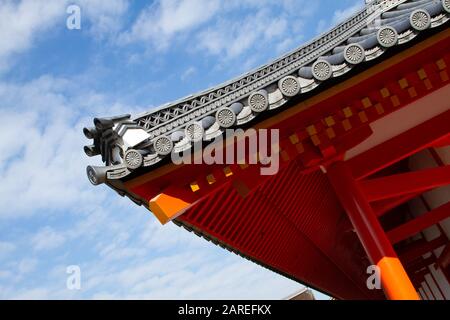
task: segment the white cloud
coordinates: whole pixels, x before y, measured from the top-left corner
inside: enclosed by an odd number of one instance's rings
[[[14,251],[16,247],[13,243],[7,242],[0,242],[0,258],[9,254]]]
[[[253,19],[245,19],[242,21],[229,21],[225,19],[220,19],[218,23],[205,30],[198,34],[197,38],[199,50],[205,50],[211,54],[217,55],[223,53],[229,58],[234,58],[253,48],[258,45],[270,42],[274,38],[283,36],[286,32],[288,24],[286,18],[274,18],[270,16],[270,12],[266,10],[261,10],[256,13]]]
[[[17,293],[14,295],[10,297],[10,299],[19,300],[35,300],[39,299],[40,300],[49,298],[49,290],[46,288],[34,288],[32,289],[27,289],[23,290],[19,293]]]
[[[23,53],[35,44],[37,38],[44,38],[62,30],[66,27],[66,9],[69,4],[78,4],[82,9],[82,13],[81,17],[84,29],[84,22],[88,22],[90,26],[88,31],[96,37],[102,37],[117,33],[122,26],[121,19],[126,12],[128,7],[128,0],[117,0],[113,1],[103,0],[48,0],[44,1],[28,0],[15,1],[11,0],[3,0],[0,4],[0,72],[9,69],[15,61],[14,57],[18,54]],[[50,29],[52,32],[48,33]]]
[[[356,0],[354,4],[344,9],[338,10],[334,13],[333,20],[333,24],[337,24],[343,21],[351,16],[355,13],[360,9],[362,9],[364,4],[359,0]]]
[[[39,231],[32,239],[33,246],[35,250],[49,250],[57,248],[63,244],[64,244],[65,240],[64,236],[60,233],[57,232],[50,227],[46,227]]]
[[[59,17],[63,16],[65,11],[64,2],[57,0],[40,1],[24,0],[19,2],[8,0],[3,0],[0,6],[0,71],[6,68],[12,55],[22,52],[30,47],[33,43],[36,34],[43,32],[55,23]]]
[[[5,279],[10,279],[14,277],[14,275],[11,271],[7,270],[0,270],[0,279],[4,278]],[[3,286],[0,286],[0,291],[2,287]]]
[[[156,2],[151,5],[140,14],[130,31],[124,33],[119,37],[119,42],[124,43],[130,43],[138,41],[151,41],[154,47],[159,48],[165,48],[170,40],[179,33],[186,32],[204,23],[210,19],[216,14],[220,7],[220,0],[166,0]]]
[[[351,16],[359,10],[363,8],[364,4],[361,0],[355,0],[351,5],[346,8],[343,9],[339,9],[335,11],[332,19],[331,20],[327,20],[321,19],[318,23],[316,29],[316,33],[322,33],[326,31],[328,29],[333,27],[342,22]]]
[[[38,263],[39,262],[35,259],[33,259],[25,258],[19,262],[17,270],[22,275],[30,273],[34,271],[35,270]]]
[[[190,67],[184,71],[180,78],[181,78],[182,81],[184,81],[188,79],[192,76],[197,72],[197,70],[196,68],[191,66],[192,67]]]
[[[157,1],[145,9],[134,22],[130,30],[123,32],[119,37],[119,43],[123,44],[136,43],[142,43],[159,50],[164,50],[177,43],[185,45],[187,50],[196,53],[205,51],[210,54],[216,55],[224,53],[226,57],[233,58],[241,55],[257,45],[263,46],[274,41],[285,42],[286,38],[299,39],[304,18],[311,15],[316,8],[316,4],[304,6],[304,0],[285,0],[281,1],[269,0],[259,1],[253,0],[231,1],[205,0],[168,0],[166,1]],[[277,46],[278,50],[289,46]],[[288,19],[289,16],[295,16],[295,19]]]
[[[50,213],[59,209],[76,206],[81,210],[88,210],[93,202],[98,203],[106,196],[105,190],[93,193],[84,171],[88,164],[99,164],[99,158],[90,159],[85,156],[82,147],[90,142],[82,134],[82,127],[88,125],[93,121],[86,117],[86,113],[93,115],[120,114],[132,112],[134,108],[108,102],[103,96],[96,93],[74,90],[70,81],[46,76],[22,85],[0,82],[0,107],[4,124],[1,128],[0,149],[0,177],[3,182],[0,186],[0,199],[3,205],[0,209],[0,217],[18,217],[45,209]]]
[[[129,0],[76,0],[75,3],[79,4],[82,10],[82,17],[87,19],[91,25],[89,31],[96,37],[103,38],[107,36],[115,36],[116,33],[120,31],[123,26],[124,21],[123,20],[124,16],[128,9],[129,5]]]
[[[106,287],[115,288],[110,290],[103,290],[94,294],[93,298],[100,299],[108,298],[119,299],[184,299],[188,297],[192,299],[273,299],[282,297],[301,288],[301,285],[280,277],[254,264],[244,261],[239,257],[232,255],[222,258],[214,254],[214,250],[186,250],[176,254],[152,259],[124,269],[106,267],[103,272],[88,270],[88,281],[85,285],[85,290],[90,291],[101,284]]]

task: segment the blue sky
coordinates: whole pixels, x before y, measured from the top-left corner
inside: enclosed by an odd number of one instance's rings
[[[0,298],[87,299],[117,298],[186,299],[281,299],[301,289],[301,285],[257,266],[172,225],[162,227],[146,209],[134,205],[103,186],[94,188],[85,177],[85,165],[98,163],[99,159],[88,159],[81,148],[88,142],[82,134],[82,128],[91,124],[92,117],[142,112],[230,79],[291,50],[340,21],[363,5],[364,0],[161,0],[157,1],[99,0],[0,0],[0,174]],[[81,7],[81,30],[66,29],[66,7],[75,3]],[[66,267],[77,264],[81,269],[81,290],[68,290]]]

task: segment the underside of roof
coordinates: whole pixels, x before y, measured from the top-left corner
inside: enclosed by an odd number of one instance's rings
[[[365,284],[367,266],[371,264],[367,258],[361,245],[336,197],[333,189],[326,176],[319,172],[308,174],[302,172],[298,163],[294,162],[244,198],[231,186],[212,194],[187,210],[175,223],[220,246],[243,257],[296,281],[340,299],[383,299],[381,291],[369,291]]]

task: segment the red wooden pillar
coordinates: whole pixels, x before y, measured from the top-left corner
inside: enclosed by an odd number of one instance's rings
[[[369,258],[373,264],[378,266],[381,274],[381,282],[386,295],[390,300],[418,300],[419,296],[394,250],[377,217],[358,184],[353,177],[350,169],[344,161],[332,163],[327,169],[328,176],[343,207],[346,211],[350,219]]]

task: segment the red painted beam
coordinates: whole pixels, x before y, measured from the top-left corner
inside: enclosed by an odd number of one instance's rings
[[[428,169],[379,178],[360,181],[360,185],[366,197],[370,201],[374,201],[398,197],[413,193],[425,192],[425,191],[450,184],[450,165],[448,166]]]
[[[413,274],[412,273],[412,278],[415,284],[416,283],[420,283],[424,281],[425,281],[425,276],[431,272],[427,269],[422,269],[424,270],[420,270]]]
[[[410,200],[415,198],[419,196],[423,192],[418,192],[420,193],[413,193],[404,195],[396,198],[390,199],[381,200],[371,204],[377,216],[380,217],[382,216],[389,211],[409,201]]]
[[[403,262],[403,263],[407,264],[411,262],[425,254],[439,248],[440,247],[448,244],[448,240],[447,237],[441,235],[441,236],[428,242],[424,239],[418,240],[414,242],[408,246],[404,253],[400,254],[400,258]]]
[[[356,179],[362,179],[418,152],[429,147],[438,145],[449,142],[450,136],[449,128],[450,118],[450,110],[449,110],[409,130],[404,133],[393,138],[353,158],[348,161],[349,165],[352,169],[353,175]]]
[[[406,267],[406,270],[413,273],[416,272],[436,263],[436,259],[434,255],[431,255],[431,256],[425,259],[423,259],[423,258],[412,264]]]
[[[441,166],[445,166],[445,164],[442,159],[438,153],[435,148],[429,148],[428,150],[432,156],[437,165],[443,167]]]
[[[421,269],[415,272],[415,275],[420,277],[423,278],[429,273],[431,272],[428,269],[424,268]]]
[[[430,227],[449,217],[450,217],[450,202],[441,206],[414,219],[392,230],[387,233],[389,240],[394,244],[413,236],[421,231]]]
[[[437,148],[445,147],[450,146],[450,136],[447,136],[446,138],[438,140],[437,142],[432,145],[432,147]]]

